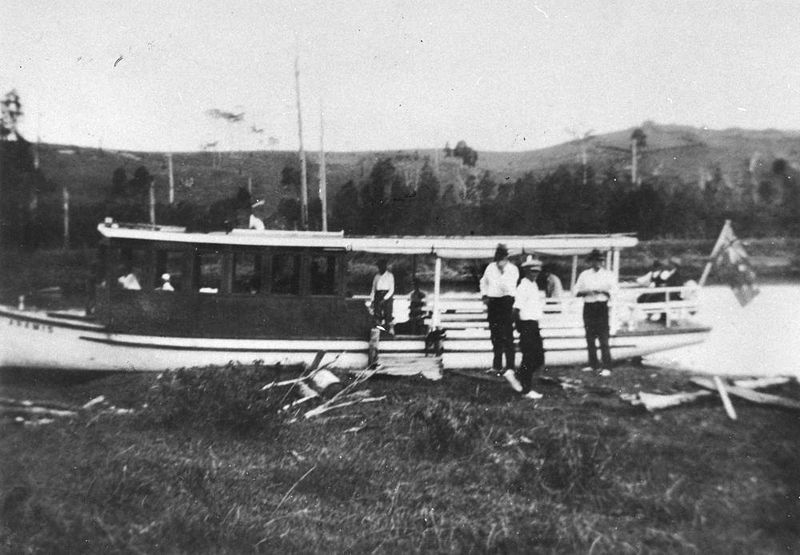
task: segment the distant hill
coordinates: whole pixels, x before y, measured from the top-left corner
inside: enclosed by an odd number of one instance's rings
[[[716,175],[730,187],[754,184],[759,174],[770,174],[776,162],[795,169],[800,168],[800,131],[726,129],[716,130],[646,122],[639,127],[646,135],[646,146],[641,150],[638,163],[640,175],[680,180],[685,183],[701,183]],[[449,184],[458,190],[470,176],[479,177],[488,171],[497,183],[512,182],[530,171],[541,176],[561,166],[580,167],[582,163],[582,142],[573,141],[542,149],[522,152],[480,152],[475,168],[465,167],[458,158],[444,157],[444,152],[430,149],[365,152],[334,152],[326,154],[327,179],[330,199],[349,179],[359,184],[368,177],[373,165],[381,158],[390,157],[407,180],[413,181],[424,163],[438,165],[443,192]],[[173,158],[177,200],[203,205],[232,195],[239,186],[246,186],[251,179],[254,197],[265,199],[265,211],[273,210],[281,196],[281,172],[285,166],[299,167],[296,153],[284,151],[216,152],[174,152]],[[122,166],[130,177],[141,165],[156,177],[158,203],[167,203],[168,170],[166,154],[157,152],[114,151],[63,145],[41,144],[39,148],[40,168],[55,190],[68,184],[74,203],[100,202],[106,197],[114,171]],[[592,137],[585,142],[586,161],[598,174],[611,170],[623,175],[630,172],[630,141],[635,127]],[[309,193],[312,198],[318,194],[318,152],[309,152]]]

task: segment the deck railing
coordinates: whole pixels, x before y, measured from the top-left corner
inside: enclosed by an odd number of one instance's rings
[[[693,317],[699,310],[698,287],[694,285],[652,288],[622,285],[610,302],[610,325],[612,332],[622,329],[634,330],[654,320],[668,328]],[[440,296],[438,318],[435,319],[442,328],[457,330],[488,330],[485,306],[477,293],[449,293]],[[583,300],[568,293],[559,298],[549,298],[545,300],[545,318],[542,324],[543,329],[551,328],[582,327],[582,314]],[[398,295],[395,304],[395,319],[402,322],[407,315],[404,305],[408,295]],[[425,309],[433,312],[433,295],[427,295]],[[644,296],[659,299],[638,301]],[[425,319],[428,325],[433,324],[434,318]],[[368,303],[368,296],[356,296]]]

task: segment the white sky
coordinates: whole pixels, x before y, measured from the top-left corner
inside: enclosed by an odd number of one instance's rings
[[[530,150],[571,139],[565,130],[607,132],[638,125],[645,120],[722,128],[730,127],[800,129],[800,1],[563,1],[559,0],[445,1],[218,1],[156,0],[119,1],[1,0],[0,13],[0,93],[17,88],[25,111],[22,134],[48,142],[137,150],[193,150],[217,140],[220,148],[263,149],[269,136],[277,137],[281,150],[298,148],[293,59],[299,50],[305,147],[319,149],[320,106],[325,103],[325,150],[337,151],[440,147],[463,139],[476,150]],[[207,116],[207,109],[246,113],[241,123],[230,123]],[[250,132],[252,126],[266,130],[261,134]]]

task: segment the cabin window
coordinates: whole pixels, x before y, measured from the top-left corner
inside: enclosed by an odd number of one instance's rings
[[[135,290],[140,290],[146,283],[145,278],[147,266],[147,250],[140,248],[125,247],[120,249],[118,263],[113,278],[118,286],[124,289]]]
[[[315,295],[334,295],[336,291],[336,261],[337,257],[334,255],[313,255],[310,260],[310,294]]]
[[[182,290],[184,286],[184,253],[180,251],[157,250],[156,253],[156,270],[154,274],[154,287],[159,288],[164,287],[166,274],[169,276],[168,282],[172,289],[178,291]]]
[[[278,294],[299,294],[300,274],[300,258],[299,254],[275,254],[272,259],[272,292]]]
[[[262,268],[262,255],[249,252],[234,252],[233,257],[233,276],[232,293],[240,293],[256,294],[260,292],[262,288],[261,278]]]
[[[197,290],[201,293],[218,293],[222,284],[223,268],[223,257],[222,253],[216,252],[201,252],[196,255],[195,260],[196,282]]]

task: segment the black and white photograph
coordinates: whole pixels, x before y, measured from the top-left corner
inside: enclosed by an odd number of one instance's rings
[[[800,553],[800,43],[798,2],[569,0],[312,2],[307,0],[153,1],[0,0],[0,531],[0,553]]]

